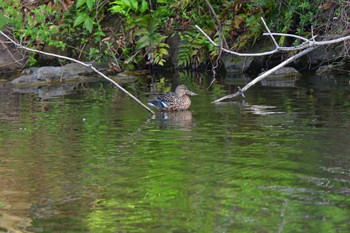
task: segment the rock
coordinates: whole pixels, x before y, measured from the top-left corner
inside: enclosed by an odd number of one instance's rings
[[[264,86],[286,87],[291,87],[295,86],[295,82],[299,79],[301,75],[295,68],[291,67],[283,67],[267,77],[260,82]],[[265,72],[261,73],[262,74]]]
[[[262,68],[266,66],[266,62],[265,60],[270,56],[244,56],[246,57],[241,56],[237,56],[232,54],[224,53],[222,57],[222,60],[224,64],[225,68],[227,72],[240,72],[244,73],[247,72],[254,73],[256,74],[260,72]],[[242,53],[247,53],[254,54],[269,51],[273,49],[273,44],[268,39],[264,38],[259,41],[253,45],[254,46],[241,52]]]
[[[64,81],[71,81],[75,80],[79,81],[95,72],[90,68],[77,63],[72,63],[61,67],[48,66],[37,68],[30,68],[23,70],[22,75],[14,80],[11,82],[16,85],[21,84],[46,84]]]
[[[316,70],[316,74],[319,75],[323,74],[327,74],[338,71],[344,69],[345,63],[343,62],[339,62],[341,63],[334,64],[330,64],[321,66]]]
[[[317,66],[323,63],[330,63],[335,61],[342,57],[342,56],[347,55],[347,51],[344,51],[344,44],[340,43],[339,44],[335,44],[328,46],[321,46],[316,49],[308,54],[309,55],[304,58],[308,64],[308,65],[315,66]]]
[[[246,72],[249,68],[253,60],[253,57],[243,57],[235,56],[231,54],[225,54],[222,56],[222,60],[224,64],[225,68],[227,72]]]
[[[282,80],[289,77],[300,77],[301,75],[295,68],[291,67],[282,67],[282,68],[276,71],[267,77],[266,79],[270,79],[268,80],[275,79],[273,80],[277,79]],[[261,75],[265,72],[263,72],[259,75]]]
[[[26,57],[24,52],[14,46],[13,44],[9,43],[0,43],[0,73],[9,73],[22,69],[26,63]],[[0,42],[4,42],[8,40],[1,35],[0,36]]]

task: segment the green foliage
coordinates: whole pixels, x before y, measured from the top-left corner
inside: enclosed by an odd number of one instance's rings
[[[78,0],[76,4],[77,14],[76,12],[76,17],[74,21],[74,25],[72,26],[76,27],[83,24],[83,28],[92,33],[93,27],[95,23],[94,22],[93,17],[96,13],[96,9],[98,11],[96,7],[96,0]]]
[[[193,68],[198,68],[201,63],[205,62],[207,58],[207,54],[206,52],[208,49],[208,45],[209,45],[207,40],[201,36],[201,34],[193,32],[189,32],[185,33],[179,33],[181,42],[179,49],[177,58],[179,67],[188,67],[193,66]]]
[[[93,60],[108,58],[113,60],[113,63],[126,65],[153,64],[164,65],[169,57],[170,39],[173,35],[179,34],[181,38],[179,52],[177,58],[180,67],[191,67],[196,68],[201,64],[209,63],[218,56],[218,52],[192,25],[198,25],[202,28],[212,37],[219,42],[218,26],[205,1],[193,0],[181,0],[177,1],[165,0],[150,1],[144,0],[115,0],[111,1],[103,0],[79,0],[69,3],[58,1],[47,3],[32,3],[24,7],[19,0],[0,1],[0,29],[4,30],[7,25],[11,26],[14,36],[22,41],[26,46],[40,48],[47,46],[52,46],[62,49],[72,49],[78,54]],[[271,30],[286,33],[294,33],[308,37],[311,25],[316,25],[322,16],[323,23],[320,28],[330,24],[330,20],[324,16],[326,12],[322,4],[330,4],[321,0],[308,1],[304,0],[294,0],[281,2],[262,0],[247,0],[243,1],[211,1],[211,5],[215,11],[228,45],[235,50],[243,50],[253,45],[261,36],[264,29],[260,17],[264,18]],[[333,3],[333,12],[326,13],[331,17],[346,17],[347,2]],[[286,43],[299,43],[295,41],[286,41],[284,37],[280,37],[279,42],[282,46]],[[110,20],[117,21],[116,25],[103,24]],[[341,27],[333,30],[340,33],[344,31],[345,27]],[[30,59],[31,64],[36,63],[33,55]]]
[[[141,14],[148,10],[149,9],[149,5],[146,0],[142,0],[139,4],[139,1],[137,0],[116,0],[111,3],[112,7],[109,9],[113,12],[124,16],[129,17],[131,16],[129,12],[132,11],[135,13],[139,13]]]
[[[62,22],[62,15],[58,12],[56,7],[49,5],[40,5],[36,7],[28,8],[24,11],[19,1],[13,1],[0,1],[0,29],[4,30],[7,25],[7,30],[11,29],[15,38],[19,40],[25,46],[39,49],[45,46],[52,46],[62,50],[66,48],[66,43],[60,39],[60,28],[59,23]],[[36,64],[36,54],[30,53],[28,56],[28,63],[31,67]]]
[[[134,48],[134,54],[144,54],[143,56],[152,64],[160,65],[164,65],[165,59],[168,55],[168,51],[169,45],[165,43],[166,36],[159,32],[159,28],[160,26],[158,20],[154,15],[154,13],[146,13],[149,9],[148,3],[144,0],[140,1],[134,0],[118,0],[113,2],[112,3],[112,7],[109,9],[114,13],[122,15],[125,19],[127,23],[128,27],[124,27],[133,35],[133,39],[136,41],[136,45]],[[137,58],[133,55],[131,58],[127,59],[127,63],[133,62]]]
[[[167,48],[169,48],[169,44],[163,43],[167,36],[162,35],[158,32],[158,22],[149,14],[136,20],[136,23],[140,25],[140,29],[135,31],[134,36],[140,38],[137,40],[136,47],[137,50],[146,49],[146,55],[148,60],[153,64],[164,65],[165,60],[164,57],[169,55],[168,54]]]
[[[4,30],[5,25],[10,25],[17,29],[18,28],[20,28],[23,24],[22,19],[22,15],[20,9],[20,5],[18,1],[16,0],[11,0],[7,1],[0,1],[0,30]]]
[[[59,31],[58,26],[54,25],[53,21],[49,20],[49,18],[55,18],[57,14],[56,15],[56,11],[44,5],[42,5],[37,8],[32,10],[30,15],[26,18],[27,24],[26,26],[19,30],[21,33],[20,38],[24,41],[30,41],[38,46],[45,44],[51,45],[62,48],[62,49],[66,46],[65,43],[56,40],[55,36]]]

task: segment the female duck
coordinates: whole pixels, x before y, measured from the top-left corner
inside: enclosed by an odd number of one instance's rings
[[[187,88],[185,85],[180,85],[176,87],[175,92],[171,92],[158,95],[148,101],[148,104],[161,110],[166,111],[187,110],[191,105],[191,101],[188,95],[192,96],[196,94],[189,90]]]

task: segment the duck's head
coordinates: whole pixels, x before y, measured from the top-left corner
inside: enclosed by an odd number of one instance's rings
[[[188,88],[184,85],[178,85],[175,90],[176,95],[181,97],[185,95],[189,95],[192,96],[196,95],[195,93],[187,89]]]

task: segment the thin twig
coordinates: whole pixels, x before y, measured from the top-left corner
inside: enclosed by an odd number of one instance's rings
[[[308,39],[297,35],[284,33],[274,33],[268,32],[270,33],[263,33],[263,35],[269,35],[276,36],[274,35],[281,36],[292,37],[298,39],[305,40],[303,41],[309,42],[310,40]]]
[[[20,60],[24,60],[24,56],[22,56],[22,59],[16,59],[13,54],[9,49],[8,46],[7,47],[3,41],[0,41],[0,42],[6,50],[7,52],[14,62],[21,66],[24,64],[20,63]]]
[[[194,26],[207,38],[210,42],[211,43],[215,46],[220,46],[214,42],[201,28],[197,25]]]
[[[154,114],[154,112],[147,106],[126,90],[116,82],[95,68],[92,64],[88,64],[72,58],[64,56],[51,53],[45,52],[38,50],[29,48],[17,43],[0,30],[0,34],[7,38],[10,41],[17,47],[28,51],[43,54],[49,56],[51,56],[67,60],[77,63],[90,68],[105,79],[112,83],[113,84],[120,90],[126,94],[152,114]]]
[[[261,18],[261,19],[265,27],[268,32],[268,34],[271,38],[273,42],[275,45],[276,49],[278,49],[280,47],[275,39],[267,25],[262,17]]]
[[[217,28],[218,26],[218,30],[220,33],[220,37],[223,43],[223,47],[227,49],[229,48],[222,29],[221,23],[218,17],[217,16],[215,11],[209,1],[210,0],[206,0],[206,2],[208,6],[210,11],[211,11],[216,22]]]

